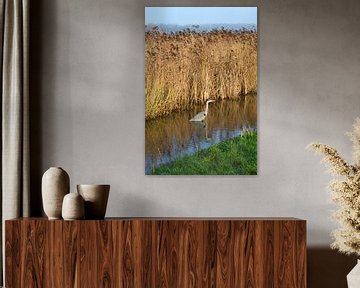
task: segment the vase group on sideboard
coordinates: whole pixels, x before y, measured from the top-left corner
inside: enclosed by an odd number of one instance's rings
[[[70,220],[91,219],[104,219],[106,212],[107,205],[110,188],[110,185],[84,185],[86,184],[77,185],[77,192],[70,193],[70,178],[67,172],[63,169],[59,167],[50,167],[44,174],[42,178],[42,191],[43,209],[49,220],[59,219]]]

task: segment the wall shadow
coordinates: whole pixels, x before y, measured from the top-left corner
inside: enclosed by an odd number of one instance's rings
[[[42,212],[41,183],[41,177],[42,173],[41,169],[42,157],[42,114],[41,95],[42,55],[42,48],[44,4],[44,0],[39,0],[30,2],[30,32],[29,55],[29,90],[30,128],[30,192],[30,216],[41,216]]]
[[[342,254],[336,251],[332,250],[328,248],[309,248],[307,251],[307,276],[308,288],[347,288],[346,276],[352,269],[356,264],[356,256],[350,256]]]

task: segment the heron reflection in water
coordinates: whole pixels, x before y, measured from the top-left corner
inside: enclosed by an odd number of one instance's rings
[[[197,128],[199,130],[204,130],[205,132],[205,139],[206,141],[210,141],[213,139],[208,137],[208,128],[207,121],[203,122],[204,121],[193,121],[191,122],[193,126]]]
[[[208,113],[208,111],[209,103],[214,102],[216,101],[210,99],[206,101],[206,106],[205,111],[200,112],[197,114],[191,119],[189,120],[192,122],[198,122],[203,121],[206,117]]]

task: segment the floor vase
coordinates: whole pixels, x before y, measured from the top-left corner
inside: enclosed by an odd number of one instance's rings
[[[348,288],[359,288],[360,286],[360,260],[358,260],[356,265],[355,266],[350,272],[347,276],[347,278]]]

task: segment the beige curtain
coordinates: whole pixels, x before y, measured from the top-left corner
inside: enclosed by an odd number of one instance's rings
[[[0,0],[0,28],[1,34],[0,38],[1,88],[1,133],[2,137],[1,146],[1,188],[2,210],[2,267],[1,271],[4,271],[5,256],[4,251],[4,220],[24,216],[29,216],[29,114],[28,75],[29,9],[29,0]]]

